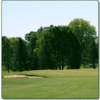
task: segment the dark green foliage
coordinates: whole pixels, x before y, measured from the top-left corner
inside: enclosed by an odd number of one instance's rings
[[[8,39],[10,40],[12,48],[12,53],[11,62],[12,70],[15,71],[20,70],[18,71],[28,70],[27,66],[28,68],[27,61],[27,52],[26,48],[25,41],[20,38],[12,38]]]
[[[74,34],[72,34],[70,42],[71,42],[71,44],[70,48],[71,48],[69,52],[70,52],[69,59],[69,65],[70,67],[68,68],[73,69],[79,69],[80,68],[81,60],[80,50],[80,46],[79,42]]]
[[[2,65],[4,65],[8,71],[9,73],[9,69],[12,69],[14,71],[33,70],[46,69],[58,69],[58,68],[63,70],[66,65],[67,67],[67,69],[79,69],[81,64],[88,65],[86,64],[91,65],[92,63],[92,67],[95,68],[95,66],[98,62],[98,37],[96,37],[96,34],[95,27],[90,25],[90,23],[85,20],[81,19],[75,19],[67,26],[54,26],[52,25],[48,27],[41,27],[36,31],[38,32],[31,32],[26,34],[25,36],[25,40],[24,40],[20,38],[8,38],[3,36],[2,39]]]
[[[94,26],[90,25],[91,24],[87,21],[83,19],[74,19],[74,20],[70,22],[69,26],[73,32],[76,36],[79,41],[80,45],[81,57],[81,63],[85,65],[88,63],[88,59],[89,59],[87,56],[87,52],[88,50],[87,49],[93,38],[95,38],[96,34],[96,31]]]
[[[24,41],[20,38],[18,38],[18,55],[17,53],[18,57],[18,60],[17,58],[18,62],[18,68],[20,72],[24,70],[26,65],[26,60],[27,62],[26,58],[27,59],[26,53],[27,54],[25,45]]]
[[[35,55],[34,50],[36,47],[37,33],[35,32],[29,32],[31,33],[27,33],[25,36],[25,38],[27,42],[28,56],[28,64],[30,67],[30,69],[35,70],[33,69],[38,69],[38,63],[35,62],[37,62],[36,59],[37,61],[36,53]]]
[[[80,47],[79,47],[80,45],[77,39],[74,34],[70,31],[69,27],[63,26],[51,26],[49,29],[41,33],[41,36],[37,42],[38,48],[39,48],[38,53],[39,61],[41,68],[43,65],[43,69],[48,69],[46,68],[53,69],[57,69],[55,68],[59,67],[59,69],[64,69],[64,63],[66,63],[70,65],[70,68],[73,68],[72,66],[74,66],[74,70],[75,68],[79,68],[80,66]],[[77,56],[77,59],[72,59],[75,58],[76,58]],[[73,63],[74,65],[71,64]]]
[[[97,52],[96,45],[95,41],[93,41],[90,46],[90,63],[91,63],[93,68],[95,69],[96,67],[95,63],[96,63],[97,56]]]
[[[54,62],[55,58],[53,56],[53,52],[51,44],[52,37],[52,33],[51,35],[50,33],[46,31],[47,32],[43,32],[41,36],[38,40],[37,42],[38,48],[38,53],[37,51],[38,55],[40,68],[45,69],[55,69],[55,68],[54,64],[55,66]]]
[[[5,66],[8,71],[8,74],[11,67],[10,65],[11,63],[11,47],[9,39],[7,37],[3,36],[2,39],[2,45],[3,43],[2,48],[2,65],[6,65]]]
[[[19,51],[18,46],[18,38],[10,38],[9,41],[10,39],[12,49],[12,53],[11,62],[11,66],[13,71],[17,71],[18,69],[18,65],[19,61],[18,63],[19,60],[18,55]]]
[[[96,67],[95,64],[98,64],[98,41],[95,40],[98,38],[93,38],[89,44],[88,45],[86,49],[86,51],[85,49],[83,53],[84,57],[83,55],[82,60],[85,62],[83,62],[86,67],[87,63],[90,67],[95,68]]]

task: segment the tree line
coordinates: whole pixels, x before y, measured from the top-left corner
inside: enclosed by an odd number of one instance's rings
[[[98,63],[98,38],[96,35],[96,31],[94,26],[90,25],[91,24],[87,21],[83,19],[75,19],[71,21],[68,26],[55,26],[51,25],[48,27],[41,27],[35,32],[31,31],[31,32],[26,34],[25,36],[25,40],[19,37],[17,37],[7,38],[6,36],[2,36],[2,65],[6,67],[4,68],[9,71],[10,69],[14,71],[20,71],[20,72],[24,70],[31,70],[50,69],[58,69],[58,68],[63,70],[66,65],[67,67],[67,69],[79,69],[82,64],[85,66],[87,65],[91,65],[91,67],[96,68],[96,63]]]

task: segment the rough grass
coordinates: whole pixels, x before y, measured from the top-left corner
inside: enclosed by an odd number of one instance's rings
[[[2,75],[13,75],[18,74],[33,75],[42,76],[46,78],[37,79],[21,78],[12,78],[6,79],[8,78],[2,78],[2,97],[5,98],[98,98],[98,69],[80,69],[78,70],[43,70],[30,71],[18,72],[14,72],[8,73],[5,71],[3,71]]]

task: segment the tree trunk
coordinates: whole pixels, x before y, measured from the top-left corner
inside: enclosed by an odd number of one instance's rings
[[[94,63],[93,66],[94,70],[96,67],[96,65]]]
[[[9,64],[7,64],[7,69],[9,74]]]
[[[62,58],[62,71],[64,68],[64,58]]]
[[[64,70],[64,64],[62,64],[62,70]]]
[[[59,66],[59,70],[61,70],[61,66]]]

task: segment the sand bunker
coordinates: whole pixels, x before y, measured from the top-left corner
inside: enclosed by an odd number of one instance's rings
[[[42,77],[36,76],[32,76],[20,75],[6,75],[8,76],[4,76],[4,78],[13,78],[18,77],[22,77],[35,78],[44,78]]]

